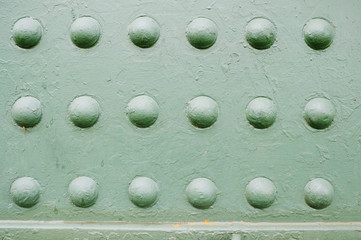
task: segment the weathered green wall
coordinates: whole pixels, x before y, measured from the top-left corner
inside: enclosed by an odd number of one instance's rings
[[[361,0],[308,1],[255,0],[251,1],[215,0],[187,1],[67,1],[3,1],[0,10],[0,82],[0,124],[2,128],[0,136],[0,219],[5,220],[99,220],[139,222],[235,221],[276,222],[313,222],[360,221],[360,151],[361,135],[360,131],[361,47]],[[200,95],[211,96],[219,107],[218,120],[210,128],[198,129],[191,125],[186,114],[186,103]],[[155,124],[148,128],[138,128],[129,121],[126,112],[128,101],[140,94],[151,96],[159,104],[159,115]],[[82,128],[74,126],[68,116],[68,108],[72,100],[79,95],[92,95],[100,104],[100,117],[94,127]],[[309,127],[303,117],[304,106],[315,96],[330,99],[336,110],[334,121],[329,128],[320,131]],[[330,21],[335,28],[333,43],[326,50],[312,50],[303,40],[303,28],[306,22],[315,17],[321,17]],[[143,14],[150,16],[160,24],[160,39],[150,48],[138,48],[128,38],[128,27],[133,20]],[[70,25],[79,16],[91,16],[100,23],[101,35],[98,43],[90,49],[79,49],[70,40]],[[185,33],[187,25],[196,17],[207,17],[217,25],[218,39],[211,48],[199,50],[188,43]],[[259,50],[252,48],[245,39],[247,22],[256,17],[266,17],[276,26],[276,41],[269,49]],[[257,96],[267,96],[275,102],[277,115],[274,125],[265,129],[256,129],[246,120],[246,105]],[[190,181],[199,177],[212,179],[217,188],[217,201],[208,209],[196,209],[186,201],[185,189]],[[20,97],[30,95],[41,101],[42,119],[36,127],[24,129],[16,125],[11,115],[12,104]],[[262,176],[272,180],[277,190],[275,202],[268,208],[260,210],[249,205],[244,195],[247,183],[253,179]],[[38,45],[30,49],[22,49],[15,45],[11,35],[12,26],[18,19],[27,16],[40,20],[43,30],[43,35]],[[159,186],[159,201],[153,206],[145,209],[134,206],[128,197],[128,185],[137,176],[151,177]],[[99,196],[95,204],[88,208],[79,208],[70,203],[67,186],[77,176],[89,176],[98,183]],[[22,208],[13,203],[9,190],[13,181],[22,176],[34,177],[42,188],[39,203],[30,209]],[[334,188],[334,198],[330,206],[321,210],[312,209],[304,201],[303,190],[306,184],[315,177],[327,179]]]

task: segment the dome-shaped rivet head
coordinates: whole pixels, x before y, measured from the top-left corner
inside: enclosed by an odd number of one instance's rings
[[[211,98],[206,96],[198,96],[187,103],[186,114],[192,124],[193,125],[198,128],[207,128],[211,126],[217,121],[218,115],[218,106],[216,102]]]
[[[68,191],[70,198],[71,201],[75,206],[85,208],[92,206],[96,201],[98,197],[98,188],[97,184],[94,180],[90,178],[85,176],[82,176],[75,179],[71,182],[69,186]]]
[[[205,49],[210,47],[215,43],[217,38],[218,32],[217,28],[214,22],[207,18],[206,18],[200,17],[202,18],[197,18],[192,21],[187,27],[186,31],[186,35],[189,42],[193,47],[200,49]]]
[[[271,99],[264,97],[258,97],[254,99],[248,104],[248,105],[246,109],[246,115],[247,119],[252,126],[256,128],[262,129],[270,127],[275,121],[276,117],[276,109],[275,105]]]
[[[206,178],[198,178],[193,180],[192,180],[186,188],[186,195],[189,203],[195,207],[201,209],[206,209],[210,207],[215,203],[217,196],[217,188],[215,184],[210,180]]]
[[[136,206],[144,208],[149,207],[155,204],[158,198],[159,193],[159,189],[157,183],[153,180],[147,177],[136,177],[131,183],[128,190],[129,198],[133,204],[137,205]]]
[[[307,183],[307,184],[304,189],[304,197],[306,204],[315,209],[322,209],[327,207],[332,203],[334,195],[334,191],[332,185],[326,180],[321,178],[317,178]]]
[[[334,107],[330,100],[323,98],[314,98],[307,103],[304,110],[304,117],[306,121],[312,128],[319,129],[324,129],[330,126],[334,119],[336,112]]]
[[[37,45],[39,42],[42,36],[42,27],[38,20],[34,19],[30,17],[26,17],[18,20],[14,25],[12,29],[12,36],[15,43],[17,45],[22,48],[24,48],[28,49],[33,47]]]
[[[322,18],[316,18],[309,20],[305,25],[303,31],[304,35],[304,39],[308,46],[316,50],[321,50],[325,49],[329,47],[333,41],[335,33],[335,29],[334,28],[330,22]]]
[[[272,22],[267,19],[263,18],[255,18],[249,22],[246,28],[246,38],[248,43],[254,48],[261,50],[266,49],[272,46],[276,38],[276,30],[275,26]]]
[[[272,181],[268,179],[263,177],[258,177],[260,178],[256,178],[249,182],[246,188],[245,195],[247,200],[250,205],[256,208],[262,209],[271,206],[274,201],[276,197],[276,188]]]
[[[132,22],[129,27],[128,34],[132,42],[137,46],[143,48],[148,48],[154,45],[157,41],[160,35],[160,27],[158,23],[152,18],[145,16],[141,16],[143,17],[139,17]]]
[[[41,104],[39,100],[35,98],[30,96],[25,96],[27,97],[22,97],[17,100],[13,105],[11,111],[12,117],[18,126],[28,128],[33,127],[39,123],[41,119],[42,115]]]
[[[89,17],[81,17],[79,18],[78,18],[72,23],[70,31],[71,40],[77,47],[82,48],[89,48],[95,45],[98,41],[101,33],[100,29],[100,25],[96,19]]]
[[[70,119],[74,124],[75,125],[82,128],[87,128],[93,126],[97,121],[99,117],[100,113],[100,107],[97,101],[93,98],[89,96],[81,96],[74,99],[69,106],[68,110]]]
[[[158,117],[159,111],[159,107],[155,100],[154,99],[150,97],[145,95],[141,95],[134,98],[129,102],[126,110],[129,120],[136,126],[140,128],[145,128],[149,127],[155,123]]]
[[[34,179],[30,177],[23,177],[17,179],[12,183],[10,191],[13,201],[19,206],[24,208],[28,208],[32,207],[38,203],[40,196],[41,192],[41,188],[38,182]]]

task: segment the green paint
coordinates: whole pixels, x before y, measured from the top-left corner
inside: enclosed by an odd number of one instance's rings
[[[210,180],[206,178],[198,178],[196,179],[195,179],[190,182],[185,190],[189,203],[195,207],[201,209],[205,209],[209,208],[215,203],[217,196],[217,188],[215,184]]]
[[[91,97],[89,96],[81,96],[76,98],[71,102],[71,103],[68,110],[69,117],[72,122],[77,126],[83,128],[87,128],[93,126],[97,121],[99,117],[100,113],[100,107],[97,101]]]
[[[327,20],[320,18],[314,18],[307,22],[305,26],[304,27],[304,37],[305,41],[309,46],[310,47],[316,50],[322,50],[328,47],[329,47],[333,40],[335,33],[334,27]]]
[[[17,45],[22,48],[31,48],[38,44],[42,36],[42,29],[41,24],[37,20],[30,17],[26,17],[18,20],[14,25],[12,29],[12,35],[13,39],[16,44]]]
[[[73,22],[70,29],[70,36],[72,41],[77,47],[82,48],[89,48],[95,45],[98,41],[101,32],[99,24],[96,20],[90,17],[80,17]]]
[[[223,237],[229,239],[232,233],[239,231],[241,236],[259,234],[265,238],[282,234],[283,238],[315,239],[325,235],[331,239],[343,235],[358,239],[359,227],[348,228],[343,225],[324,225],[313,228],[300,224],[293,228],[292,222],[312,223],[321,222],[359,222],[361,217],[360,198],[361,167],[360,160],[360,101],[361,77],[360,58],[361,20],[359,16],[361,2],[357,0],[304,1],[258,0],[241,2],[232,0],[216,1],[120,1],[43,1],[39,2],[19,0],[2,2],[0,28],[0,48],[2,52],[0,62],[0,106],[2,131],[0,135],[0,204],[2,237],[17,239],[30,231],[26,225],[38,229],[45,225],[32,226],[28,221],[97,221],[101,226],[109,226],[103,221],[122,221],[130,223],[189,222],[260,222],[283,223],[276,232],[266,227],[246,229],[238,225]],[[137,46],[131,41],[129,31],[131,24],[140,16],[150,16],[159,26],[159,38],[154,45],[146,49]],[[273,203],[268,208],[254,208],[246,198],[245,190],[249,182],[261,176],[269,179],[277,189]],[[129,198],[129,186],[133,179],[146,176],[158,184],[159,191],[157,202],[146,208],[137,207]],[[186,191],[188,184],[199,178],[209,178],[217,188],[216,201],[208,208],[200,209],[189,203]],[[72,122],[69,108],[74,98],[90,95],[99,104],[97,123],[78,127]],[[69,183],[80,176],[87,176],[97,183],[98,196],[94,204],[86,208],[74,206],[69,193]],[[272,99],[277,114],[272,114],[273,124],[267,128],[255,128],[247,117],[247,106],[252,100],[263,96]],[[14,181],[23,177],[32,177],[42,188],[35,205],[25,208],[17,205],[10,190]],[[260,51],[247,40],[248,24],[258,18],[268,19],[272,23],[271,32],[266,29],[258,34],[273,33],[274,40],[270,47]],[[311,180],[320,178],[329,182],[334,190],[330,202],[330,191],[324,195],[310,191],[323,202],[310,207],[311,200],[306,200],[305,187]],[[148,109],[135,108],[139,115],[135,118],[146,123],[135,124],[127,105],[138,96],[149,96],[157,103]],[[74,30],[74,23],[85,15],[98,23],[97,27],[85,26],[89,31],[85,34]],[[30,96],[40,101],[36,108],[12,108],[18,99]],[[76,229],[71,223],[72,230],[43,228],[36,239],[46,239],[41,234],[65,232],[75,237]],[[178,230],[161,227],[154,239],[170,238]],[[26,17],[40,23],[34,27],[18,29],[17,21]],[[321,104],[319,110],[307,106],[314,99],[327,99],[331,105]],[[198,96],[207,96],[212,99],[190,108],[190,102]],[[156,225],[142,224],[134,232],[149,233]],[[84,45],[74,45],[71,34],[83,35]],[[312,19],[324,19],[316,24],[318,30],[307,31]],[[93,226],[85,223],[88,229],[80,231],[86,239]],[[18,222],[13,226],[9,220],[14,220],[27,222],[20,231]],[[109,229],[99,229],[102,234],[110,234]],[[36,39],[22,46],[25,39]],[[20,115],[29,124],[17,120]],[[217,226],[210,226],[211,231],[217,231]],[[314,46],[307,39],[312,36]],[[198,22],[194,19],[209,19]],[[118,230],[125,234],[129,230]]]
[[[274,103],[273,103],[271,99],[264,97],[260,97],[253,99],[248,105],[246,109],[246,115],[247,119],[251,125],[252,125],[256,128],[262,129],[270,127],[274,122],[275,122],[277,113],[276,112],[276,107]]]
[[[155,123],[158,117],[159,111],[159,107],[155,100],[150,97],[145,95],[141,95],[134,98],[129,102],[127,107],[126,112],[130,121],[136,126],[140,128],[145,128],[149,127]]]
[[[149,207],[155,204],[158,198],[159,192],[159,188],[157,184],[152,179],[145,177],[139,177],[135,179],[131,182],[131,183],[128,190],[129,196],[129,198],[136,206],[141,207]]]
[[[334,107],[330,100],[323,98],[314,98],[307,103],[304,110],[304,117],[308,124],[312,127],[316,129],[323,129],[329,127],[333,121],[334,118],[336,114],[335,108]]]
[[[36,204],[37,204],[40,196],[41,190],[41,188],[38,182],[34,179],[30,177],[23,177],[15,180],[12,184],[10,190],[11,195],[14,202],[15,203],[19,206],[24,208],[28,208],[32,207]]]
[[[216,40],[218,35],[218,31],[216,26],[214,22],[209,19],[205,18],[199,18],[195,19],[187,26],[186,33],[187,38],[190,44],[196,48],[201,49],[206,49],[210,47],[214,44]]]
[[[276,29],[274,25],[274,24],[267,19],[261,18],[255,18],[249,22],[246,28],[246,38],[249,44],[253,47],[260,50],[266,49],[272,46],[276,38]]]
[[[211,126],[217,121],[218,115],[218,106],[216,102],[212,99],[210,97],[204,96],[200,96],[193,99],[189,102],[188,101],[186,112],[187,116],[192,124],[196,127],[199,128],[207,128]]]
[[[29,96],[19,98],[12,106],[11,113],[12,117],[18,126],[27,128],[32,127],[33,127],[39,123],[41,119],[42,115],[42,111],[41,104],[39,100],[33,97]]]
[[[262,177],[258,177],[260,178],[256,178],[249,182],[247,186],[245,191],[245,195],[249,204],[256,208],[263,209],[268,207],[272,205],[275,200],[276,196],[276,188],[274,184],[269,179]]]
[[[159,37],[160,33],[160,29],[159,25],[155,20],[151,18],[146,16],[142,16],[134,20],[130,26],[129,27],[129,31],[128,33],[131,40],[135,45],[140,47],[143,48],[148,48],[154,45],[157,41]]]
[[[317,209],[322,209],[327,207],[332,203],[334,195],[334,191],[332,186],[328,181],[321,178],[316,178],[311,181],[305,186],[304,193],[305,202],[311,207]]]
[[[68,190],[70,199],[73,204],[78,207],[86,208],[92,206],[96,201],[98,197],[98,190],[97,183],[92,179],[88,177],[82,176],[75,179],[69,184],[69,188]]]

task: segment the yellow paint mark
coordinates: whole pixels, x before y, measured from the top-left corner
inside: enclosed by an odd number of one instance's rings
[[[209,222],[209,220],[205,220],[204,222],[203,220],[203,224],[208,224]]]

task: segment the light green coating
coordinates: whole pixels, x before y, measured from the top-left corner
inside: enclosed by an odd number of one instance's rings
[[[25,208],[30,208],[37,204],[39,200],[41,192],[41,188],[38,182],[34,179],[30,177],[24,177],[16,179],[11,186],[10,193],[14,202],[15,203],[19,206]]]
[[[204,209],[210,208],[215,202],[217,197],[217,188],[215,184],[210,180],[206,178],[198,178],[191,181],[186,188],[185,192],[189,203],[195,207],[195,208]]]
[[[307,183],[307,184],[304,189],[304,197],[306,204],[315,209],[323,209],[327,207],[332,203],[334,197],[334,193],[333,186],[326,180],[321,178],[317,178]]]
[[[254,99],[248,104],[246,111],[246,115],[247,119],[251,125],[252,125],[256,128],[262,129],[270,127],[274,122],[275,122],[277,113],[276,114],[276,109],[275,105],[271,99],[264,97],[258,97]]]
[[[217,120],[218,116],[218,106],[216,102],[211,98],[206,96],[200,96],[193,99],[189,102],[187,104],[187,108],[186,110],[187,116],[190,121],[195,127],[200,128],[207,128],[214,124]]]
[[[168,1],[93,0],[79,1],[61,0],[41,1],[18,0],[1,2],[0,41],[1,56],[0,61],[0,193],[0,239],[132,239],[231,239],[231,234],[239,232],[242,239],[361,239],[360,216],[361,184],[361,97],[361,35],[360,0],[290,1],[278,0]],[[137,47],[129,40],[128,25],[143,13],[152,16],[161,25],[161,35],[155,46],[144,50]],[[151,96],[159,105],[159,118],[149,129],[139,129],[130,122],[126,114],[127,103],[140,94]],[[101,106],[101,116],[93,128],[79,129],[69,119],[68,107],[73,99],[84,94],[92,96]],[[198,129],[192,125],[186,115],[186,105],[193,97],[206,95],[218,102],[218,120],[210,128]],[[332,46],[322,51],[313,50],[304,42],[303,29],[306,22],[313,17],[322,17],[329,20],[335,28],[336,32]],[[85,15],[97,19],[101,25],[101,38],[92,49],[79,49],[70,40],[70,26],[77,17]],[[11,116],[12,105],[20,96],[33,96],[40,100],[43,114],[40,123],[32,129],[24,130],[17,126]],[[277,189],[277,197],[273,205],[263,210],[254,209],[245,198],[245,189],[249,181],[260,176],[271,178]],[[320,131],[309,127],[304,118],[304,108],[310,99],[322,96],[331,101],[337,113],[329,128]],[[206,210],[194,208],[187,200],[184,189],[192,180],[200,177],[207,177],[216,183],[218,193],[216,203]],[[29,50],[20,49],[14,42],[11,31],[15,22],[23,16],[33,16],[43,25],[43,37],[37,46]],[[262,130],[253,128],[246,118],[246,107],[251,100],[259,96],[271,97],[277,108],[276,122],[270,127]],[[30,176],[38,180],[42,188],[40,202],[29,210],[17,207],[9,193],[12,182],[22,176]],[[246,28],[248,21],[259,16],[269,19],[276,27],[276,40],[273,46],[263,51],[251,48],[246,39]],[[218,31],[216,43],[208,49],[199,50],[190,44],[185,35],[185,30],[190,21],[202,16],[216,23]],[[89,208],[77,208],[70,202],[68,191],[69,184],[76,176],[90,176],[98,182],[99,194],[96,204]],[[307,205],[303,197],[305,184],[315,177],[324,178],[331,182],[335,190],[332,205],[318,212]],[[128,198],[129,183],[138,176],[148,176],[159,184],[159,200],[150,208],[137,208]]]
[[[100,107],[97,101],[93,98],[89,96],[81,96],[76,98],[71,102],[71,103],[68,110],[70,119],[74,124],[75,125],[82,128],[87,128],[93,126],[97,121],[99,117],[100,113]]]
[[[322,18],[316,18],[309,20],[305,25],[303,31],[304,35],[304,39],[308,46],[316,50],[321,50],[325,49],[329,47],[333,41],[335,33],[335,30],[331,23],[327,20]]]
[[[70,184],[68,190],[69,196],[71,201],[74,205],[78,207],[85,208],[92,206],[96,201],[98,197],[98,188],[97,184],[94,180],[90,178],[85,176],[81,176],[73,180]]]
[[[200,49],[206,49],[210,47],[216,42],[218,34],[218,30],[217,27],[213,21],[207,18],[206,18],[200,17],[202,18],[197,18],[192,21],[187,27],[186,31],[186,35],[189,42],[193,47]]]
[[[93,18],[89,17],[80,17],[75,20],[72,24],[70,30],[70,36],[72,41],[77,47],[82,48],[89,48],[95,45],[98,41],[101,33],[100,26],[99,22]]]
[[[276,188],[272,181],[266,178],[262,177],[258,177],[249,182],[247,186],[246,185],[245,195],[247,200],[249,204],[256,208],[262,209],[267,208],[272,205],[276,197]]]
[[[14,41],[19,47],[24,48],[26,49],[31,48],[38,44],[42,36],[42,27],[38,20],[34,19],[30,17],[26,17],[18,20],[14,25],[12,29],[12,36]]]
[[[153,179],[146,177],[137,177],[130,183],[128,191],[128,196],[132,203],[139,207],[144,208],[149,207],[153,205],[157,202],[159,193],[159,189],[157,184]]]
[[[30,96],[25,96],[27,97],[22,97],[17,100],[16,101],[13,105],[11,111],[11,113],[12,117],[18,126],[28,128],[33,127],[39,123],[41,119],[42,115],[42,113],[41,104],[39,100],[35,98]]]
[[[273,23],[267,19],[263,18],[255,18],[250,21],[247,25],[246,30],[246,38],[249,44],[254,48],[261,50],[266,49],[272,46],[276,38],[276,29]]]
[[[127,107],[126,112],[130,121],[136,126],[140,128],[145,128],[149,127],[155,123],[158,117],[159,111],[159,107],[157,103],[154,99],[150,97],[145,95],[141,95],[134,98],[129,102]]]
[[[160,27],[158,23],[152,18],[145,16],[141,16],[143,17],[139,17],[132,22],[129,27],[128,33],[131,40],[136,46],[143,48],[148,48],[154,45],[157,41],[160,35]]]
[[[334,107],[330,100],[323,98],[314,98],[307,103],[304,110],[304,117],[308,124],[312,127],[316,129],[323,129],[329,127],[333,121],[336,114],[335,108]]]

